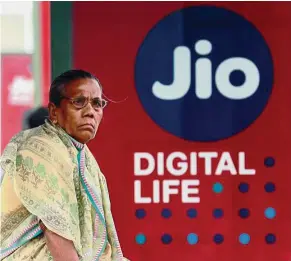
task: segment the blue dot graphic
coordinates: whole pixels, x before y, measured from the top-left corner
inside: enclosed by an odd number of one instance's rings
[[[248,218],[250,214],[250,211],[248,209],[244,208],[243,208],[239,210],[239,216],[242,218]]]
[[[165,218],[169,218],[173,215],[172,214],[170,209],[163,209],[162,212],[162,216]]]
[[[269,207],[265,210],[264,214],[265,212],[265,217],[269,219],[273,219],[276,215],[276,212],[274,208],[270,207]]]
[[[275,191],[276,189],[275,184],[271,182],[267,182],[269,183],[266,183],[264,187],[266,192],[270,193]]]
[[[266,243],[269,244],[274,244],[276,241],[276,236],[273,234],[267,234],[265,237]]]
[[[197,216],[197,210],[192,208],[191,208],[187,210],[187,216],[190,218],[196,218]]]
[[[141,219],[145,217],[146,215],[146,211],[143,209],[137,209],[135,213],[135,216],[139,219]]]
[[[221,193],[223,190],[223,185],[220,183],[218,182],[214,184],[213,187],[213,191],[216,193]]]
[[[164,236],[163,234],[161,239],[164,244],[170,244],[172,241],[172,236],[168,234],[164,234]]]
[[[248,244],[250,241],[250,236],[246,233],[242,233],[239,237],[239,242],[244,245]]]
[[[247,193],[249,190],[249,184],[244,182],[243,182],[239,184],[239,191],[242,193]]]
[[[266,159],[265,157],[264,163],[266,167],[273,167],[275,164],[275,159],[272,157],[267,157]]]
[[[213,211],[213,215],[215,218],[219,218],[223,217],[223,210],[218,208],[219,209],[214,209]]]
[[[197,234],[193,233],[189,233],[191,234],[188,234],[187,239],[188,243],[191,245],[197,244],[198,242],[198,238]]]
[[[220,244],[223,243],[224,239],[223,235],[219,234],[215,234],[213,238],[213,240],[216,244]]]
[[[144,234],[140,233],[141,234],[137,234],[135,239],[137,244],[141,245],[145,243],[146,242],[146,238]]]

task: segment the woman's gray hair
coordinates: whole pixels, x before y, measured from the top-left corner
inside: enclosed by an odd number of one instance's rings
[[[50,87],[49,96],[49,101],[57,106],[57,107],[60,106],[61,101],[63,97],[65,89],[65,86],[69,83],[75,80],[84,79],[93,79],[97,81],[102,91],[102,87],[98,79],[92,74],[86,71],[77,69],[75,70],[69,70],[56,77],[52,83]]]

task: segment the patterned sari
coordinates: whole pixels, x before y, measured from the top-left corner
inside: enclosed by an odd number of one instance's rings
[[[48,229],[65,238],[72,241],[81,261],[106,260],[127,260],[122,253],[116,232],[110,208],[110,201],[105,178],[101,172],[97,163],[87,146],[79,143],[73,139],[62,129],[47,121],[44,125],[33,129],[21,132],[13,138],[7,146],[0,160],[2,171],[4,175],[1,186],[1,260],[9,261],[20,260],[38,260],[42,261],[53,260],[45,242],[39,223],[40,219]]]

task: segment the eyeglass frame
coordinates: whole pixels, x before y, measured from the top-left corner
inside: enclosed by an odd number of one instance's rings
[[[88,104],[90,100],[90,103],[92,107],[92,108],[96,110],[93,106],[92,104],[92,100],[94,99],[98,99],[101,100],[101,105],[103,101],[104,102],[104,106],[102,107],[96,108],[99,109],[103,109],[107,106],[108,102],[107,100],[101,98],[101,99],[98,97],[94,97],[96,98],[91,99],[88,97],[83,96],[79,96],[74,98],[71,98],[63,95],[62,94],[61,99],[66,99],[70,101],[75,108],[80,109],[85,108]],[[83,107],[77,107],[74,103],[75,100],[81,97],[84,97],[86,101],[85,102]]]

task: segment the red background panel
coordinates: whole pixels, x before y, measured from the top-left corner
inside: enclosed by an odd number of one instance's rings
[[[43,107],[48,105],[49,97],[49,91],[51,76],[51,39],[50,30],[51,30],[50,26],[51,22],[50,11],[50,2],[46,1],[43,1],[39,3],[40,15],[40,26],[41,24],[40,33],[41,36],[40,41],[41,63],[41,79],[42,103]]]
[[[268,104],[261,116],[249,128],[237,135],[222,141],[209,143],[189,142],[167,133],[154,123],[143,109],[135,90],[134,75],[135,60],[138,49],[149,30],[166,15],[185,6],[202,4],[198,2],[106,2],[73,2],[73,59],[75,68],[81,68],[96,74],[103,86],[105,95],[114,101],[106,109],[102,125],[96,139],[89,145],[107,178],[112,204],[112,209],[124,255],[133,260],[155,260],[240,261],[289,261],[291,257],[291,235],[290,227],[291,213],[290,202],[291,166],[290,162],[291,146],[291,123],[290,119],[291,87],[291,4],[270,2],[250,3],[216,2],[211,4],[230,9],[240,14],[253,23],[263,35],[271,50],[274,64],[274,88]],[[236,154],[240,151],[246,152],[246,166],[257,170],[256,176],[232,176],[226,173],[219,176],[205,176],[202,168],[198,176],[201,182],[200,191],[201,202],[197,204],[181,204],[180,195],[174,196],[169,204],[135,204],[133,184],[138,177],[134,176],[133,154],[139,151],[152,153],[180,151],[185,153],[205,151],[230,152],[237,166]],[[152,181],[157,178],[156,173],[146,177],[141,177],[143,194],[148,196],[151,191]],[[264,210],[268,207],[274,207],[277,212],[276,218],[270,221],[264,217]],[[248,233],[251,237],[250,245],[243,246],[238,241],[239,233]],[[199,234],[199,242],[195,245],[189,245],[186,238],[189,232]],[[272,193],[265,193],[264,184],[269,181],[276,183],[276,191]],[[241,219],[238,215],[239,208],[248,208],[252,215],[247,219]],[[212,185],[216,182],[221,182],[225,190],[220,194],[212,193]],[[191,207],[196,208],[198,212],[197,219],[189,219],[186,215],[186,210]],[[143,245],[136,244],[135,235],[144,232],[148,241]],[[267,233],[275,233],[277,240],[275,244],[266,244],[264,238]],[[248,193],[240,193],[237,186],[241,182],[247,182],[251,185]],[[222,219],[214,219],[212,215],[213,208],[221,208],[225,211]],[[173,238],[172,244],[166,245],[161,242],[162,233],[170,233]],[[147,216],[140,220],[135,217],[135,211],[138,207],[147,210]],[[223,233],[225,241],[217,246],[212,238],[215,233]],[[271,168],[264,167],[264,159],[269,156],[275,158],[275,166]],[[161,216],[161,210],[165,207],[171,209],[173,216],[167,220]],[[157,179],[192,179],[188,174],[177,178],[167,174]]]
[[[23,116],[24,112],[32,107],[34,103],[34,92],[26,92],[21,89],[26,87],[18,84],[17,89],[12,90],[12,85],[14,81],[19,77],[25,80],[32,80],[32,56],[27,54],[2,54],[1,57],[1,153],[5,147],[13,136],[22,130],[22,126]],[[24,93],[25,93],[25,97],[29,98],[29,101],[25,102],[21,102],[12,104],[9,99],[12,93],[16,94],[18,98],[24,97]]]

